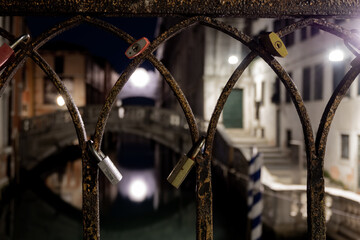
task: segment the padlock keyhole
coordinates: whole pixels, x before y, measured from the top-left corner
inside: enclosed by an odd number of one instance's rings
[[[282,46],[281,42],[277,41],[275,44],[276,48],[278,48],[278,49],[282,47]]]
[[[140,47],[140,45],[138,44],[134,44],[134,47],[133,45],[132,49],[134,52],[138,52]]]

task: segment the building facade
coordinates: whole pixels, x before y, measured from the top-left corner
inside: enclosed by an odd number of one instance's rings
[[[7,184],[16,179],[18,171],[18,163],[17,156],[14,154],[16,146],[15,138],[18,136],[21,110],[20,101],[21,97],[18,90],[22,84],[22,77],[26,71],[22,69],[16,74],[2,94],[0,98],[0,155],[0,192]],[[26,32],[25,26],[22,17],[0,17],[0,27],[13,34],[16,36],[20,36]],[[5,43],[9,44],[10,43],[0,36],[0,45]]]
[[[345,46],[342,40],[315,27],[307,27],[286,36],[283,40],[289,52],[286,58],[278,60],[293,79],[302,96],[309,114],[315,137],[325,107],[335,89],[350,68],[350,63],[355,57]],[[360,84],[355,80],[348,93],[339,106],[329,133],[325,158],[325,172],[333,180],[354,191],[358,191],[360,187],[359,162],[360,158],[359,115],[357,107],[360,102],[359,93]],[[301,125],[294,106],[284,87],[272,70],[262,60],[258,59],[254,63],[252,77],[256,88],[263,87],[264,104],[260,106],[259,111],[260,115],[259,119],[260,125],[265,131],[265,138],[271,143],[275,143],[279,146],[285,148],[291,140],[299,140],[303,142],[303,134]],[[263,31],[276,31],[283,26],[290,24],[289,20],[263,20],[253,22],[253,35]],[[350,29],[355,29],[359,21],[357,20],[345,21],[329,20]]]
[[[245,71],[236,84],[225,105],[220,121],[225,127],[238,129],[242,135],[260,139],[269,145],[286,149],[291,140],[299,140],[303,143],[303,134],[301,124],[293,104],[283,85],[272,70],[261,58],[256,58]],[[342,40],[315,27],[308,26],[284,37],[283,40],[289,53],[284,59],[276,58],[293,79],[303,98],[310,117],[315,136],[324,109],[335,88],[345,75],[354,56],[345,46]],[[173,43],[165,47],[164,61],[180,85],[185,83],[190,79],[183,75],[191,69],[195,72],[203,70],[201,86],[185,92],[190,101],[203,106],[202,117],[206,120],[210,119],[220,93],[233,72],[249,52],[245,46],[222,32],[207,27],[197,26],[201,30],[189,29],[182,35],[191,40]],[[326,174],[333,180],[354,191],[360,190],[360,116],[357,109],[360,99],[360,85],[356,80],[351,87],[349,92],[338,108],[329,134],[325,159],[325,166]],[[276,20],[272,19],[221,19],[225,22],[252,36],[256,36],[260,33],[275,31],[295,21],[291,19]],[[174,50],[175,46],[183,52],[189,51],[188,45],[192,45],[196,39],[205,39],[195,43],[200,47],[204,48],[202,61],[196,58],[184,57],[175,53],[165,54]],[[331,19],[329,21],[335,22],[349,29],[355,29],[359,20],[343,21]],[[334,50],[339,50],[343,55],[343,59],[336,61],[329,59],[329,54]],[[201,92],[202,99],[192,97],[191,91]],[[188,69],[181,72],[183,68]]]
[[[90,55],[88,51],[82,47],[73,44],[62,42],[55,42],[45,45],[40,51],[40,53],[58,75],[65,85],[78,107],[82,107],[88,104],[98,104],[103,103],[108,92],[118,78],[118,73],[114,71],[108,62],[104,59]],[[60,96],[50,79],[42,69],[34,64],[32,61],[28,61],[29,69],[32,73],[27,76],[26,82],[22,94],[22,117],[32,117],[52,112],[58,110],[63,110],[67,108],[59,98]]]

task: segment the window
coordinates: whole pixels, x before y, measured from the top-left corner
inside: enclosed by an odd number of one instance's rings
[[[303,27],[301,30],[301,41],[305,41],[307,38],[307,31],[308,27]]]
[[[310,67],[307,67],[303,68],[303,79],[302,83],[303,91],[303,100],[306,101],[310,100],[310,88],[311,78],[310,80],[311,75],[311,71]]]
[[[341,24],[345,22],[347,20],[343,19],[335,19],[334,23],[337,24]]]
[[[345,159],[349,159],[349,135],[345,134],[342,134],[341,137],[341,158]]]
[[[292,136],[292,131],[289,129],[286,130],[287,142],[287,147],[290,147],[291,146]]]
[[[57,90],[53,84],[48,76],[45,76],[43,79],[43,85],[44,83],[43,91],[44,89],[43,96],[43,104],[50,105],[54,105],[56,104],[56,100],[59,94]],[[73,78],[69,77],[65,77],[67,78],[63,78],[62,81],[63,82],[70,93],[71,94],[73,94],[74,88],[74,82]]]
[[[293,32],[289,33],[289,34],[285,36],[285,41],[284,43],[286,47],[290,47],[290,46],[294,45],[295,41],[295,32]],[[286,26],[291,25],[291,24],[295,22],[294,21],[293,19],[287,19],[286,22]]]
[[[323,64],[319,64],[315,65],[315,70],[314,68],[315,73],[315,77],[314,82],[315,83],[314,90],[314,99],[317,100],[321,100],[323,96]]]
[[[280,88],[280,80],[277,76],[276,78],[273,86],[273,89],[272,102],[278,104],[280,103],[280,98],[281,100],[280,95],[281,97],[280,93],[281,95]]]
[[[261,105],[264,105],[265,97],[265,81],[262,81],[261,84]]]
[[[311,26],[311,36],[315,36],[315,35],[319,34],[320,30],[318,27]]]
[[[275,32],[276,32],[280,30],[281,28],[285,26],[285,21],[283,20],[275,20],[273,24],[274,33]]]
[[[280,29],[293,23],[295,21],[292,19],[281,19],[283,20],[278,20],[274,21],[273,26],[274,32],[276,32],[280,30]],[[296,33],[292,32],[290,33],[284,37],[282,39],[286,47],[288,47],[292,46],[295,42],[295,34]]]
[[[55,70],[56,73],[59,74],[63,74],[64,72],[64,57],[62,56],[56,56],[54,60]]]
[[[358,144],[357,142],[358,146],[357,153],[358,161],[360,164],[360,135],[358,135]],[[360,180],[360,175],[359,178]],[[359,185],[360,187],[360,184]]]
[[[335,90],[337,86],[338,86],[345,74],[345,66],[344,61],[340,62],[337,62],[333,64],[333,90]]]

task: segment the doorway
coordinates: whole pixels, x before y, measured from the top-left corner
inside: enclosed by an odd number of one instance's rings
[[[233,89],[228,98],[225,104],[223,112],[223,122],[225,127],[228,128],[243,128],[243,89]]]

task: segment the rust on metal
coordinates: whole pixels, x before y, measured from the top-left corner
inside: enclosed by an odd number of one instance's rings
[[[135,1],[129,0],[106,0],[102,1],[92,0],[83,1],[79,0],[35,0],[31,1],[11,0],[4,0],[0,2],[0,15],[49,15],[53,16],[66,15],[75,15],[80,14],[96,16],[186,16],[203,15],[217,17],[251,17],[255,18],[264,17],[279,17],[290,16],[294,17],[315,16],[337,16],[356,17],[360,15],[360,2],[356,0],[335,0],[331,1],[325,0],[269,0],[265,1],[261,0],[171,0],[139,0]]]
[[[131,75],[135,70],[145,59],[145,57],[149,55],[158,48],[159,45],[165,41],[194,24],[197,23],[198,17],[187,19],[176,25],[165,32],[155,39],[145,51],[137,57],[132,60],[128,66],[123,72],[115,84],[110,91],[106,99],[97,122],[95,134],[94,139],[94,145],[96,149],[101,142],[101,141],[105,128],[106,122],[109,116],[112,107],[119,93],[122,89]],[[193,142],[197,141],[198,132],[197,125],[194,116],[190,107],[184,98],[180,103],[184,103],[182,106],[184,110],[186,118],[188,122]]]
[[[199,15],[182,21],[169,29],[156,38],[144,52],[133,59],[112,88],[99,115],[95,130],[94,143],[96,150],[100,146],[108,117],[115,100],[133,72],[143,61],[148,60],[158,70],[173,92],[179,103],[187,120],[192,141],[196,142],[199,137],[199,130],[191,108],[184,94],[172,75],[166,68],[152,53],[163,43],[182,31],[198,23],[221,31],[247,46],[251,51],[237,67],[226,84],[218,100],[211,117],[207,132],[205,151],[203,155],[196,158],[196,192],[197,214],[196,239],[209,240],[213,239],[212,188],[211,177],[211,164],[214,139],[218,122],[226,101],[236,83],[244,71],[258,55],[266,62],[279,77],[293,101],[302,126],[306,148],[308,172],[307,195],[308,203],[308,225],[309,239],[326,239],[326,230],[324,192],[324,158],[326,147],[326,140],[337,108],[353,81],[360,72],[360,66],[355,65],[350,69],[334,92],[325,109],[317,133],[316,142],[308,113],[301,95],[294,82],[278,61],[274,58],[253,38],[233,27],[204,15],[218,16],[266,17],[289,16],[343,16],[352,17],[360,12],[360,3],[356,1],[326,1],[322,0],[302,1],[281,0],[258,1],[239,1],[233,0],[215,1],[162,1],[148,1],[142,0],[135,2],[129,0],[119,1],[110,0],[101,2],[92,0],[82,1],[57,0],[50,3],[46,1],[33,1],[25,2],[17,0],[5,0],[0,3],[0,14],[13,15],[29,14],[40,15],[80,14],[118,16],[138,16]],[[127,33],[104,21],[87,16],[78,15],[50,29],[33,42],[21,45],[15,59],[0,76],[0,95],[8,83],[25,61],[29,57],[48,75],[58,91],[64,97],[69,112],[72,118],[82,152],[83,168],[83,221],[84,239],[100,239],[98,169],[95,162],[90,161],[86,149],[87,134],[80,113],[71,96],[58,76],[44,59],[36,51],[45,43],[61,33],[84,23],[88,23],[112,33],[128,43],[132,43],[136,40]],[[308,18],[294,23],[281,29],[277,34],[282,37],[296,30],[310,25],[318,27],[341,38],[346,42],[359,49],[360,43],[358,36],[351,31],[322,19]],[[1,28],[0,35],[10,40],[16,38]]]
[[[81,115],[70,94],[63,83],[58,76],[41,56],[35,51],[33,51],[31,57],[35,63],[39,65],[44,72],[48,75],[58,91],[64,98],[69,112],[72,118],[82,152],[82,172],[83,196],[83,204],[82,208],[83,216],[83,235],[84,239],[100,239],[99,209],[98,178],[98,168],[95,162],[90,160],[86,149],[86,143],[87,137],[85,127]]]

